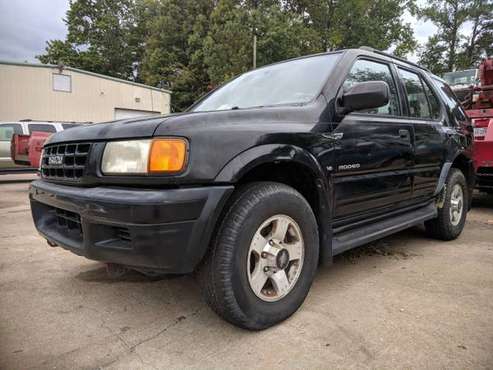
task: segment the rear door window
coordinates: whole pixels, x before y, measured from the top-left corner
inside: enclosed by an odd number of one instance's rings
[[[389,103],[387,105],[369,110],[359,111],[361,113],[365,113],[383,115],[400,115],[399,100],[395,82],[388,64],[362,59],[358,59],[353,65],[343,85],[344,92],[354,84],[369,81],[386,81],[390,89]]]
[[[404,84],[407,95],[407,99],[409,110],[409,114],[411,117],[422,118],[431,118],[430,108],[424,86],[421,79],[418,74],[404,69],[398,68],[399,74]]]
[[[40,132],[44,132],[55,133],[56,131],[55,126],[50,124],[30,124],[29,123],[28,128],[30,134],[35,131]]]
[[[23,133],[21,124],[1,124],[0,127],[0,141],[11,141],[13,135],[16,134],[21,134]]]

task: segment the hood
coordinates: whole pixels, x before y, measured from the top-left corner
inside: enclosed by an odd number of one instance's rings
[[[222,111],[198,112],[188,112],[171,114],[157,117],[145,117],[107,122],[73,128],[57,133],[50,138],[47,144],[59,143],[63,142],[100,141],[135,138],[146,138],[154,136],[184,136],[188,137],[205,134],[210,137],[216,133],[240,131],[252,132],[272,132],[288,130],[298,130],[306,124],[320,121],[320,107],[325,102],[319,102],[311,106],[290,106],[268,107]],[[303,125],[297,129],[296,125]],[[291,124],[286,127],[285,124]]]
[[[152,137],[157,127],[163,122],[173,116],[172,115],[147,118],[136,118],[86,125],[68,129],[51,136],[47,143],[50,144],[62,142],[81,141],[93,141],[117,139],[144,137]]]
[[[267,107],[233,110],[199,112],[187,112],[171,116],[167,119],[162,121],[154,133],[155,136],[180,135],[188,137],[200,134],[205,134],[212,137],[215,133],[252,132],[272,132],[288,130],[297,124],[301,125],[318,121],[317,111],[313,111],[304,107],[292,105],[292,106]],[[285,126],[287,123],[292,125]]]

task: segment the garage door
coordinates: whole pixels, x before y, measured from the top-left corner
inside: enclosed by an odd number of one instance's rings
[[[115,108],[114,115],[115,120],[120,119],[125,119],[144,116],[155,115],[153,116],[160,115],[160,112],[156,112],[143,110],[136,110],[119,108]]]

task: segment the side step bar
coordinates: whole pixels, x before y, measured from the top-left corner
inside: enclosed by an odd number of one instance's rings
[[[426,206],[405,214],[380,221],[373,224],[335,234],[332,242],[333,254],[334,256],[356,247],[384,237],[434,218],[437,216],[436,204],[433,202]]]

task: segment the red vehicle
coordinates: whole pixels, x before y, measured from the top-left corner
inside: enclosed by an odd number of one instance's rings
[[[14,134],[12,138],[11,147],[11,156],[16,164],[21,165],[27,165],[33,168],[39,168],[42,149],[45,142],[52,133],[35,131],[28,135]]]
[[[39,122],[25,121],[27,122],[11,123],[7,126],[18,125],[19,127],[16,132],[12,131],[10,146],[10,157],[15,165],[20,166],[24,166],[28,168],[39,168],[41,155],[42,150],[45,142],[53,133],[65,130],[70,128],[79,126],[81,124],[71,123]]]
[[[476,187],[482,191],[493,193],[493,58],[486,58],[481,63],[478,70],[473,70],[449,73],[444,76],[447,81],[452,82],[454,91],[461,100],[467,114],[472,120],[474,127],[474,162],[477,175],[477,179]],[[464,88],[464,84],[476,81],[480,82]]]

